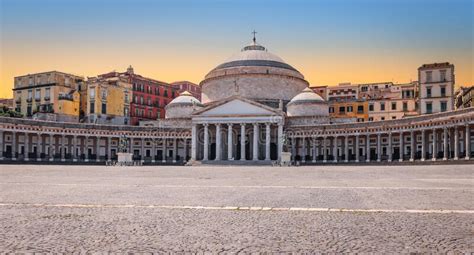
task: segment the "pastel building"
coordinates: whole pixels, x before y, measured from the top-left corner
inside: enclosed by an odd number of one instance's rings
[[[455,82],[454,65],[447,62],[443,63],[425,64],[418,68],[419,92],[419,114],[426,114],[450,111],[454,109],[454,86]]]

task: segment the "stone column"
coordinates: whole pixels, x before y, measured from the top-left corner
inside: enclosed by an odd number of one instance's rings
[[[471,141],[470,134],[470,129],[469,124],[466,124],[465,127],[465,150],[466,152],[465,159],[468,160],[470,159]]]
[[[294,138],[291,138],[291,157],[292,161],[295,161],[296,159],[296,138],[292,137]]]
[[[403,158],[404,156],[404,142],[403,131],[400,132],[399,150],[399,162],[401,162],[405,159]]]
[[[283,136],[283,124],[279,123],[278,126],[278,133],[277,137],[278,141],[278,158],[279,162],[281,160],[281,156],[283,149],[283,140],[282,142]]]
[[[253,126],[253,160],[256,161],[258,160],[259,151],[258,150],[258,145],[259,131],[259,127],[257,123],[254,123]]]
[[[381,162],[382,151],[381,144],[381,135],[379,132],[377,135],[377,162]]]
[[[175,137],[173,140],[173,147],[174,145],[173,152],[173,158],[172,162],[175,163],[177,162],[178,152],[179,148],[178,150],[179,146],[178,148],[178,141]]]
[[[433,137],[432,143],[433,141],[432,147],[433,145],[432,151],[433,149],[432,157],[432,161],[436,161],[437,153],[438,152],[437,149],[437,140],[436,142],[437,138],[436,129],[433,129],[432,133]]]
[[[302,162],[305,163],[306,153],[306,141],[304,135],[301,139],[302,153]]]
[[[26,133],[25,131],[24,136],[24,159],[25,161],[29,161],[29,133]]]
[[[12,149],[12,160],[16,160],[16,152],[18,147],[17,142],[17,138],[16,140],[17,133],[14,131],[12,131],[12,147],[11,145]]]
[[[271,134],[271,127],[270,123],[266,123],[266,130],[265,147],[265,159],[266,161],[270,161],[270,152]]]
[[[422,140],[421,157],[421,161],[425,161],[426,149],[426,138],[425,131],[423,128],[421,131]]]
[[[163,153],[162,162],[165,163],[167,162],[167,141],[168,141],[166,137],[164,138],[163,139]]]
[[[454,160],[458,160],[459,158],[459,131],[457,126],[455,126],[454,129]]]
[[[216,156],[215,160],[217,161],[222,160],[222,139],[221,128],[221,124],[216,124]]]
[[[0,131],[0,160],[3,160],[4,158],[4,154],[3,156],[4,150],[4,145],[5,147],[4,140],[4,131]]]
[[[443,145],[444,149],[443,147],[444,153],[443,160],[447,160],[448,158],[448,128],[446,127],[444,127],[443,132]]]
[[[112,153],[112,143],[111,139],[112,141],[111,137],[107,137],[107,160],[110,161],[111,161]]]
[[[366,137],[366,162],[370,162],[370,134],[367,134]]]
[[[191,145],[191,159],[192,161],[196,161],[197,159],[197,124],[193,124],[192,127],[192,138]]]
[[[186,161],[189,155],[189,149],[188,144],[189,144],[188,140],[189,140],[188,138],[184,138],[183,142],[184,146],[183,144],[184,150],[184,156],[183,160]]]
[[[41,161],[42,145],[42,137],[41,133],[37,133],[37,161]]]
[[[312,162],[315,163],[317,158],[317,148],[316,144],[317,142],[316,138],[313,138],[312,141]]]
[[[132,137],[130,137],[129,152],[130,153],[133,155],[134,153],[134,138]]]
[[[334,136],[333,141],[333,162],[336,163],[338,162],[338,154],[337,150],[338,146],[338,137],[336,136]]]
[[[61,155],[61,160],[63,163],[66,159],[65,158],[65,152],[66,148],[65,143],[65,136],[63,133],[61,136],[61,145],[60,149]]]
[[[345,135],[344,142],[345,140],[345,144],[344,148],[345,152],[344,151],[345,157],[345,161],[346,163],[349,162],[349,136],[347,135]]]
[[[388,141],[388,146],[387,150],[388,156],[388,162],[392,162],[393,157],[392,154],[392,134],[393,133],[389,132]]]
[[[203,160],[205,161],[209,160],[209,134],[208,123],[204,124],[204,155]]]
[[[50,161],[54,161],[55,150],[55,146],[54,135],[52,134],[50,134],[50,143],[49,141],[50,149]]]
[[[73,162],[77,162],[77,152],[76,154],[77,148],[77,135],[73,135],[72,141],[73,145],[72,150],[71,156],[72,155]]]
[[[233,124],[229,123],[231,124],[228,124],[228,140],[227,138],[228,144],[227,148],[228,152],[228,157],[227,157],[230,161],[234,159],[233,154],[233,135],[232,128]]]
[[[89,136],[85,136],[84,139],[84,150],[83,152],[85,156],[85,162],[88,162],[89,160],[89,149],[88,151],[89,143]],[[131,145],[130,146],[131,148]]]
[[[241,138],[240,142],[241,146],[240,151],[241,156],[240,160],[244,161],[245,159],[246,161],[245,152],[246,154],[245,145],[246,141],[245,132],[245,128],[246,128],[244,123],[241,123]]]
[[[326,141],[326,137],[323,137],[323,163],[326,163],[327,161],[327,154]]]
[[[96,162],[100,162],[100,139],[101,139],[98,135],[96,138]]]
[[[146,157],[145,150],[145,138],[141,138],[140,141],[141,139],[140,144],[141,142],[140,155],[141,162],[144,162],[145,160],[145,155]]]
[[[152,157],[151,162],[154,163],[156,162],[155,155],[156,157],[156,142],[157,142],[156,138],[153,138],[152,141],[152,151],[151,155]],[[195,130],[195,125],[193,125],[192,128],[192,134],[194,138]]]
[[[359,162],[360,158],[360,153],[359,149],[360,143],[359,134],[356,134],[355,139],[355,146],[356,144],[355,152],[356,158],[355,162]]]
[[[410,162],[413,162],[415,157],[415,153],[417,149],[416,146],[416,139],[414,133],[414,132],[412,129],[410,132],[410,139],[411,143],[410,148],[411,146],[410,155]]]

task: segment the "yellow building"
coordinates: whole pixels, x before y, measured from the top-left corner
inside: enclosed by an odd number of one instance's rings
[[[79,120],[80,106],[80,96],[78,91],[84,86],[84,78],[79,76],[55,71],[41,73],[31,74],[20,76],[14,78],[14,102],[15,110],[22,113],[24,117],[47,120],[66,122],[76,122]]]
[[[94,78],[89,78],[87,84],[86,102],[84,111],[85,115],[85,122],[92,123],[120,125],[128,125],[130,122],[130,100],[132,97],[132,84],[128,83],[128,78],[117,76],[119,77],[102,78],[104,77]]]
[[[352,119],[358,122],[364,122],[368,121],[368,101],[358,101],[354,100],[352,101],[329,101],[329,113],[331,118],[336,119]]]

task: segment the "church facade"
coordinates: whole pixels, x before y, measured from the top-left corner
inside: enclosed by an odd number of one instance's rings
[[[220,162],[255,162],[268,163],[280,160],[284,151],[291,152],[292,160],[305,164],[328,163],[413,161],[470,160],[472,153],[471,129],[474,124],[474,112],[473,108],[392,120],[356,123],[330,117],[327,101],[311,90],[308,83],[299,71],[257,43],[255,37],[252,43],[208,73],[200,84],[202,92],[200,101],[186,91],[166,106],[166,119],[141,122],[139,127],[89,124],[58,123],[22,119],[0,118],[0,160],[9,161],[88,162],[112,161],[116,158],[120,137],[129,138],[129,151],[134,154],[134,159],[145,163]]]

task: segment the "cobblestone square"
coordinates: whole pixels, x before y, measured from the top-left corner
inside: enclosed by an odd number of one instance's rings
[[[183,253],[187,252],[232,253],[271,252],[306,252],[421,253],[474,253],[474,195],[474,165],[390,166],[340,166],[270,167],[201,166],[197,167],[160,166],[126,167],[35,165],[0,165],[0,252],[111,252],[115,253],[138,252],[164,252]]]

